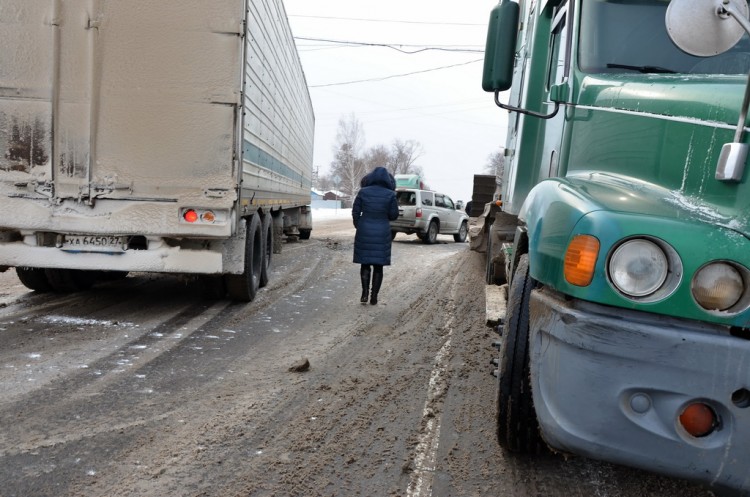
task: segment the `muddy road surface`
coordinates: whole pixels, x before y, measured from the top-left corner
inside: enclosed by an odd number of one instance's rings
[[[272,280],[249,305],[202,299],[197,284],[163,276],[135,275],[75,295],[37,294],[24,290],[11,271],[0,275],[0,497],[65,496],[565,496],[709,496],[708,491],[681,481],[575,457],[550,456],[530,459],[509,456],[498,448],[494,433],[495,380],[490,374],[493,332],[484,325],[483,263],[480,256],[446,236],[430,247],[400,233],[393,243],[394,265],[387,268],[378,306],[360,305],[358,267],[351,263],[353,231],[347,218],[318,221],[310,241],[286,244],[274,257]]]

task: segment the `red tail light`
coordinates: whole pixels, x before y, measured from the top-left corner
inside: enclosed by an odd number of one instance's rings
[[[183,217],[187,222],[192,223],[196,222],[199,218],[197,212],[191,209],[184,212]]]
[[[417,218],[421,218],[422,216],[422,210],[421,208],[417,208],[416,211],[416,216]]]

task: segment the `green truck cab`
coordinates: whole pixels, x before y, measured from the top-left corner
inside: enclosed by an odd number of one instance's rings
[[[748,186],[746,122],[749,92],[750,50],[748,7],[745,0],[502,0],[491,13],[482,88],[495,94],[495,103],[510,112],[501,190],[482,216],[490,282],[509,282],[498,364],[497,433],[500,444],[511,452],[536,453],[547,447],[700,482],[719,492],[750,496],[750,268],[750,196]]]

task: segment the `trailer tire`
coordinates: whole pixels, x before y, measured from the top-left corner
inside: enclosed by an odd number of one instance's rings
[[[229,296],[235,300],[246,302],[252,301],[255,297],[259,288],[260,276],[262,267],[263,249],[262,229],[260,220],[258,215],[254,214],[247,222],[247,230],[245,242],[245,251],[244,270],[242,274],[236,275],[225,275],[225,281]]]
[[[24,286],[34,291],[41,293],[52,291],[52,288],[46,275],[45,269],[32,267],[16,267],[16,273],[18,278]]]
[[[222,275],[200,275],[198,279],[201,294],[204,299],[213,300],[223,299],[227,294],[226,284]]]
[[[97,271],[51,268],[49,268],[44,271],[53,291],[63,293],[69,293],[87,290],[93,286],[97,278]]]
[[[261,227],[263,243],[263,261],[262,259],[259,287],[265,287],[268,283],[270,278],[269,275],[274,247],[273,225],[271,213],[269,212],[265,212],[262,219]]]
[[[454,239],[454,241],[458,243],[462,243],[466,241],[467,236],[468,232],[468,226],[466,222],[462,222],[460,227],[458,233],[453,235]]]
[[[541,437],[531,391],[529,360],[529,306],[531,291],[536,283],[529,275],[528,254],[523,254],[520,258],[509,292],[507,311],[499,360],[497,402],[497,433],[499,445],[508,451],[521,454],[537,454],[547,451],[546,445]]]

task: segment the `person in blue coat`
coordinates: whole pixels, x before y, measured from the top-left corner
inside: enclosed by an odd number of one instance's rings
[[[355,198],[352,209],[353,222],[356,229],[354,247],[353,262],[361,265],[360,272],[362,287],[361,303],[367,303],[369,297],[371,305],[377,304],[378,294],[382,284],[383,276],[383,266],[390,265],[391,261],[391,246],[392,238],[389,220],[396,220],[399,214],[395,191],[395,180],[385,168],[377,167],[362,179],[361,187]],[[369,290],[372,273],[372,288]]]

